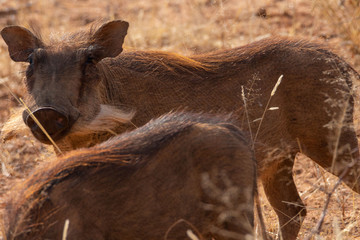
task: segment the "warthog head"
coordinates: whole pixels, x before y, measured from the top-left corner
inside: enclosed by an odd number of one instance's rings
[[[79,32],[75,34],[66,36],[59,40],[47,44],[41,39],[25,28],[18,26],[7,26],[0,32],[8,47],[10,57],[17,62],[28,62],[25,81],[29,95],[26,102],[31,112],[25,110],[22,115],[23,120],[37,139],[44,143],[49,143],[49,140],[31,115],[37,119],[55,142],[68,134],[73,128],[78,132],[85,128],[96,128],[96,124],[109,124],[109,121],[104,121],[106,113],[111,113],[111,118],[115,118],[117,111],[119,118],[125,121],[130,119],[132,114],[121,113],[116,109],[108,105],[101,105],[99,90],[100,78],[97,63],[107,57],[114,57],[122,52],[122,46],[128,27],[128,23],[120,20],[109,22],[98,28],[94,28],[87,32]]]

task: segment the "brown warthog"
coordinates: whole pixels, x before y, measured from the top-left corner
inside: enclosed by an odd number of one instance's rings
[[[1,33],[8,46],[11,59],[20,62],[29,62],[25,80],[29,94],[27,104],[63,151],[91,145],[109,138],[113,132],[118,133],[146,123],[150,119],[174,109],[184,108],[190,111],[233,113],[243,127],[251,132],[260,176],[267,196],[279,217],[283,238],[288,240],[295,239],[300,228],[302,218],[306,212],[293,180],[292,171],[295,156],[300,150],[323,167],[338,176],[346,169],[351,170],[343,180],[350,187],[359,193],[359,163],[353,164],[358,158],[358,144],[353,124],[353,79],[358,80],[359,76],[345,61],[320,44],[304,40],[285,38],[269,38],[238,48],[187,57],[159,51],[122,51],[122,46],[129,24],[123,21],[112,21],[86,32],[78,32],[47,43],[23,27],[11,26],[4,28]],[[45,143],[50,143],[26,111],[22,117],[37,139]],[[276,92],[272,90],[282,74],[283,78]],[[4,136],[12,130],[10,123],[4,130]],[[126,121],[132,118],[131,123],[121,123],[114,120]],[[266,106],[274,111],[267,111]]]
[[[250,143],[241,131],[228,120],[221,117],[213,117],[196,114],[176,113],[163,116],[131,132],[120,135],[94,147],[71,152],[65,157],[46,164],[39,169],[16,189],[12,193],[6,206],[5,223],[5,235],[7,240],[62,239],[66,219],[69,223],[66,232],[68,240],[113,240],[117,239],[132,240],[186,239],[187,229],[192,229],[194,233],[200,233],[206,240],[214,236],[218,239],[249,239],[253,234],[253,196],[256,192],[256,165]]]

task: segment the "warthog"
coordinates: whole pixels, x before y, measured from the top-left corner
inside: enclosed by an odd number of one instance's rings
[[[89,31],[78,32],[47,43],[23,27],[11,26],[4,28],[1,33],[9,49],[10,57],[16,62],[28,62],[25,81],[29,94],[27,101],[28,106],[63,151],[91,145],[103,141],[112,135],[144,124],[151,119],[174,109],[184,108],[190,111],[226,113],[232,112],[242,127],[251,133],[260,176],[268,199],[278,215],[283,238],[288,240],[295,239],[306,212],[293,180],[292,171],[295,155],[300,151],[338,177],[345,169],[350,172],[342,179],[352,189],[359,192],[359,164],[353,165],[359,156],[357,140],[353,124],[353,82],[358,81],[360,75],[342,59],[320,44],[303,40],[287,38],[267,38],[242,47],[186,57],[171,53],[156,51],[121,51],[129,23],[120,21],[111,21]],[[22,117],[37,139],[45,143],[49,141],[25,110]],[[15,116],[3,130],[5,137],[20,126]],[[282,74],[283,79],[275,92],[274,87]]]
[[[87,240],[113,240],[118,239],[133,240],[186,239],[187,228],[200,234],[207,240],[214,236],[218,239],[249,239],[253,234],[253,196],[256,192],[256,164],[249,142],[243,133],[228,120],[221,117],[212,117],[198,114],[172,113],[163,116],[131,132],[122,134],[92,148],[78,150],[43,166],[11,192],[10,199],[6,206],[5,223],[5,235],[7,240],[62,239],[65,221],[69,221],[66,239]]]

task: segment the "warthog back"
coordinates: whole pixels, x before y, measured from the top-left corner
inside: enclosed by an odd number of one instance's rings
[[[234,236],[238,239],[245,239],[245,235],[252,236],[253,220],[253,196],[256,189],[256,165],[248,142],[239,129],[223,118],[212,118],[202,115],[180,113],[165,115],[136,130],[113,138],[95,147],[73,151],[66,156],[42,166],[23,183],[13,190],[6,207],[5,223],[7,240],[61,239],[65,229],[67,240],[113,240],[117,239],[128,240],[145,240],[174,239],[186,239],[187,230],[191,229],[194,234],[199,234],[206,239],[216,235],[216,239],[234,239],[225,236]],[[68,228],[63,227],[68,221]]]

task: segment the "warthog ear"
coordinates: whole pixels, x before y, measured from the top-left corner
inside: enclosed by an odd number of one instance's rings
[[[117,20],[106,23],[99,28],[95,33],[90,40],[90,44],[89,49],[91,51],[92,55],[95,60],[99,61],[104,58],[109,57],[114,57],[121,53],[123,49],[122,47],[129,25],[126,21]]]
[[[28,57],[33,51],[35,49],[43,46],[43,43],[31,32],[24,27],[16,26],[9,26],[4,28],[1,32],[2,37],[8,46],[8,49],[11,59],[17,62],[28,62]]]

